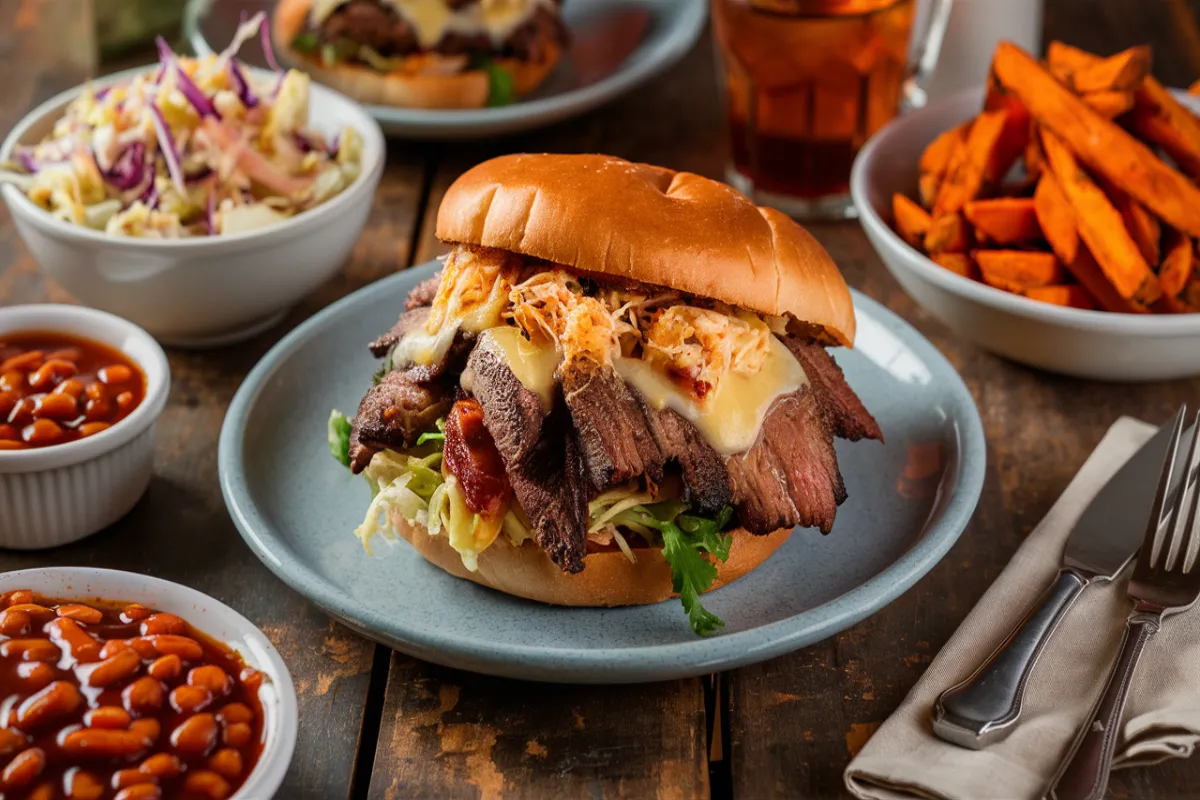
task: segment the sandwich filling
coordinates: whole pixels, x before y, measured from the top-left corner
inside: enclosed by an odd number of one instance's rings
[[[496,59],[511,59],[538,64],[548,57],[551,48],[563,46],[567,34],[559,15],[558,0],[312,0],[307,27],[292,40],[292,47],[318,57],[326,66],[347,61],[385,73],[454,74],[469,69],[490,69]]]
[[[822,345],[789,331],[790,319],[766,316],[668,288],[614,280],[498,250],[457,245],[447,257],[440,277],[415,288],[398,323],[370,346],[384,362],[352,423],[337,415],[331,420],[331,446],[353,471],[366,473],[377,493],[358,534],[366,546],[377,533],[392,538],[396,516],[446,538],[468,569],[503,535],[511,546],[538,546],[565,572],[581,571],[588,553],[613,549],[636,561],[638,548],[661,548],[696,631],[706,634],[719,624],[697,600],[716,575],[713,559],[728,558],[728,530],[737,526],[759,536],[800,525],[829,530],[845,493],[833,448],[833,437],[881,439],[878,428]]]

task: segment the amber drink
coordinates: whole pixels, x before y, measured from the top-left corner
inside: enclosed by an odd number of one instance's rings
[[[834,218],[854,215],[848,195],[851,164],[867,138],[898,113],[907,82],[914,76],[907,65],[915,8],[915,0],[711,0],[731,145],[730,182],[763,204],[771,205],[800,218]]]

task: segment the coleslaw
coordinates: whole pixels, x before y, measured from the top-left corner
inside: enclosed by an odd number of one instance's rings
[[[296,70],[281,71],[272,57],[264,13],[242,22],[228,49],[202,58],[178,57],[160,37],[158,67],[126,82],[95,91],[89,86],[67,106],[48,137],[36,145],[17,146],[10,161],[0,166],[0,181],[13,183],[36,204],[61,219],[118,236],[165,239],[238,233],[266,227],[327,201],[351,185],[361,172],[362,138],[349,126],[330,139],[309,128],[309,76]],[[263,79],[236,58],[241,45],[258,34],[276,74]]]

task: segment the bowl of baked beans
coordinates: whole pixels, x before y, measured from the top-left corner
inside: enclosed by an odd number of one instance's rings
[[[109,525],[130,511],[146,490],[152,477],[155,427],[168,397],[170,378],[166,356],[153,338],[139,327],[112,314],[78,306],[44,304],[0,308],[0,510],[0,547],[27,549],[51,547],[80,539]]]
[[[0,574],[0,791],[5,800],[267,800],[278,790],[291,760],[298,728],[295,691],[283,659],[263,633],[238,613],[199,591],[156,578],[118,571],[84,568],[50,568]]]

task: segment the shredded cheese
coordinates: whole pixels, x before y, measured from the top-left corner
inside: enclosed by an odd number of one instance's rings
[[[767,360],[772,333],[786,329],[785,318],[766,318],[711,300],[643,285],[616,286],[589,280],[552,265],[526,262],[522,257],[504,250],[458,246],[446,258],[443,276],[426,325],[426,334],[451,338],[458,327],[475,333],[506,322],[516,326],[530,341],[554,345],[565,361],[588,358],[610,366],[617,357],[640,358],[671,376],[702,406],[728,374],[756,375]]]

